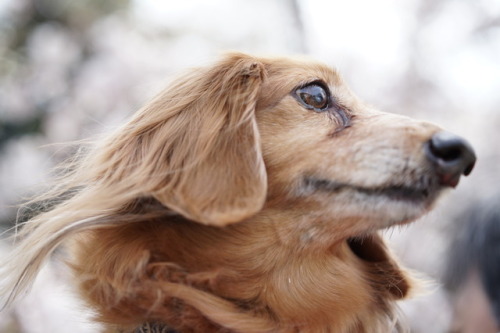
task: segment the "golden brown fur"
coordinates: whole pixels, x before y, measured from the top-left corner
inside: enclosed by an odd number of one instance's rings
[[[213,66],[195,70],[183,76],[137,113],[129,122],[74,161],[70,171],[44,199],[65,196],[69,198],[25,224],[20,235],[22,240],[2,269],[2,294],[10,294],[12,299],[29,286],[43,262],[59,244],[65,243],[72,252],[71,266],[82,296],[97,313],[97,320],[107,324],[109,329],[130,332],[145,322],[162,322],[181,332],[389,332],[398,326],[393,302],[407,296],[411,289],[411,281],[390,254],[376,230],[415,220],[431,207],[441,188],[421,146],[439,129],[434,125],[376,111],[361,103],[349,90],[335,71],[320,64],[304,60],[259,58],[241,54],[230,54]],[[309,110],[293,95],[297,88],[318,80],[328,86],[336,106],[327,112]],[[414,200],[399,200],[385,194],[384,189],[417,186],[426,188],[426,195]]]

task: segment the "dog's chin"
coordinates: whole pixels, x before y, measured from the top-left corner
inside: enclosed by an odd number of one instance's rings
[[[361,218],[365,217],[371,221],[374,230],[387,228],[396,225],[401,225],[414,221],[430,210],[436,200],[442,192],[442,187],[436,185],[432,182],[428,182],[429,185],[425,186],[392,185],[373,187],[366,187],[315,178],[305,178],[304,182],[306,190],[310,195],[314,193],[327,195],[329,200],[336,206],[342,205],[342,210],[336,210],[336,218],[348,218],[352,217]]]

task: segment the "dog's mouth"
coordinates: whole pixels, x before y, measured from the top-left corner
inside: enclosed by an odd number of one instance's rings
[[[311,177],[306,177],[304,180],[304,184],[306,189],[314,191],[323,191],[331,193],[340,193],[346,191],[356,192],[368,196],[374,196],[383,197],[395,201],[415,202],[415,203],[428,201],[432,200],[437,189],[435,186],[426,186],[418,185],[413,187],[404,185],[392,185],[376,187],[364,187],[322,179]]]
[[[409,223],[420,217],[430,209],[443,189],[434,179],[423,177],[412,186],[398,184],[373,187],[366,187],[332,181],[319,178],[309,177],[303,180],[304,191],[301,195],[310,195],[312,200],[318,200],[324,204],[327,210],[331,206],[332,212],[337,220],[360,221],[350,225],[347,236],[362,236],[375,230],[379,230]]]

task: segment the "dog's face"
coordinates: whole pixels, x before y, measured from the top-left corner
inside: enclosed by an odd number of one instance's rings
[[[426,146],[434,135],[440,131],[438,126],[397,115],[380,112],[360,102],[347,87],[337,72],[321,64],[280,59],[267,64],[268,78],[263,84],[256,111],[264,158],[267,168],[269,183],[268,191],[269,205],[280,205],[290,210],[307,208],[308,222],[316,215],[319,220],[331,220],[333,225],[320,225],[303,226],[313,233],[329,232],[330,237],[343,238],[362,234],[386,227],[414,220],[429,209],[444,186],[440,182],[440,176],[433,161],[429,158]]]

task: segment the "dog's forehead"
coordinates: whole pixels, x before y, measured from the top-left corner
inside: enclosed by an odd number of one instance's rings
[[[328,84],[335,85],[341,83],[341,78],[339,73],[334,69],[324,64],[310,60],[304,59],[282,58],[280,59],[268,60],[266,63],[266,68],[269,80],[285,80],[291,84],[297,85],[314,80],[321,80]]]

